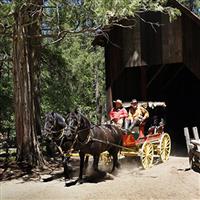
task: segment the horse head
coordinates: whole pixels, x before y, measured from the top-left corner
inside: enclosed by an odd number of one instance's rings
[[[71,112],[67,115],[66,119],[67,129],[66,134],[68,138],[74,139],[79,132],[81,130],[85,129],[90,128],[90,123],[88,119],[79,112],[77,111],[73,112]]]
[[[47,113],[45,118],[44,133],[43,135],[46,136],[51,135],[49,134],[57,133],[64,129],[67,125],[64,118],[59,114],[58,113],[50,112],[48,113]]]

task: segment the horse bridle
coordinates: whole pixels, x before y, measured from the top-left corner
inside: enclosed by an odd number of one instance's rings
[[[78,120],[78,119],[75,115],[75,118],[77,122],[77,126],[75,128],[72,124],[72,120],[71,119],[73,117],[70,116],[70,121],[68,125],[67,126],[67,131],[69,131],[73,133],[71,134],[77,135],[78,131],[78,130],[80,127],[80,120]]]
[[[53,132],[56,133],[58,131],[52,131],[53,127],[54,128],[56,124],[56,120],[57,119],[53,118],[53,123],[50,128],[45,128],[44,130],[49,132]],[[62,130],[62,129],[61,128],[61,130]]]
[[[71,124],[67,125],[67,130],[70,130],[75,135],[75,139],[74,140],[73,145],[77,142],[81,144],[82,145],[86,144],[91,140],[91,136],[89,133],[85,141],[81,142],[78,138],[80,132],[82,132],[86,130],[90,130],[90,128],[86,128],[79,130],[78,129],[80,128],[80,124],[81,124],[77,117],[76,116],[77,123],[78,123],[76,127],[73,127]],[[72,147],[73,149],[73,146]]]
[[[49,127],[51,128],[45,128],[44,130],[48,132],[48,133],[52,133],[54,136],[55,134],[60,132],[60,135],[55,139],[58,140],[62,138],[64,134],[64,130],[67,128],[65,127],[59,130],[54,131],[52,130],[56,125],[56,120],[57,119],[53,118],[53,122],[51,126]]]
[[[53,134],[51,135],[55,135],[55,134],[60,132],[60,135],[56,137],[56,140],[58,140],[62,138],[64,134],[64,132],[66,128],[66,127],[56,131],[51,130],[55,127],[53,126],[49,129],[43,129],[46,130],[51,133]]]

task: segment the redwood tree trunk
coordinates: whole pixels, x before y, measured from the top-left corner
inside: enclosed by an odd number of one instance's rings
[[[44,160],[39,148],[37,137],[38,132],[40,132],[39,91],[39,51],[41,39],[34,37],[40,33],[40,20],[39,9],[42,4],[42,0],[27,0],[25,5],[16,7],[15,14],[15,20],[13,50],[14,83],[15,105],[15,122],[16,126],[17,146],[17,161],[25,163],[33,167],[38,166],[43,166]]]

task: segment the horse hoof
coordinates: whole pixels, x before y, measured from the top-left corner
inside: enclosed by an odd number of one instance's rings
[[[78,179],[77,182],[77,184],[83,184],[84,182],[84,180],[82,179]]]
[[[66,181],[65,182],[65,186],[68,187],[76,184],[77,182],[77,180],[70,179]]]
[[[121,165],[119,164],[117,165],[116,166],[117,169],[121,169]]]

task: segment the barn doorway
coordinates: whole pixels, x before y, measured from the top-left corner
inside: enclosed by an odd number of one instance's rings
[[[137,98],[138,100],[153,101],[165,101],[167,105],[166,112],[166,129],[170,134],[172,138],[174,145],[183,146],[185,147],[185,139],[183,129],[185,127],[189,127],[190,131],[193,126],[197,126],[200,132],[200,80],[184,65],[182,63],[178,64],[173,64],[162,66],[151,66],[146,68],[145,79],[139,67],[126,68],[119,78],[114,82],[112,86],[113,95],[113,99],[120,98],[124,101],[129,101],[133,98]],[[146,97],[144,100],[142,94],[142,87],[141,81],[145,81],[146,89]]]

